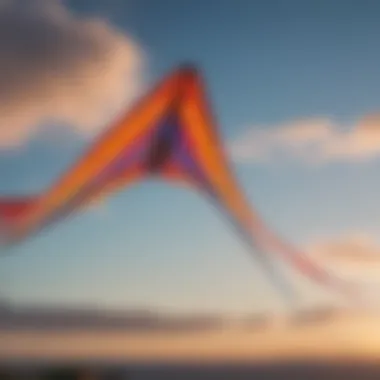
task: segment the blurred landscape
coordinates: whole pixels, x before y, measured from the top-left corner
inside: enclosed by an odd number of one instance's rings
[[[88,368],[104,376],[97,378],[114,379],[248,379],[255,375],[260,379],[302,379],[307,375],[311,379],[347,379],[372,379],[379,378],[380,370],[377,363],[380,356],[380,321],[377,315],[371,315],[334,307],[323,307],[302,310],[290,315],[255,313],[238,317],[204,314],[181,314],[157,312],[153,310],[108,310],[74,307],[21,306],[2,301],[0,309],[0,368],[11,373],[18,378],[41,378],[43,372],[60,371],[72,377],[45,377],[50,378],[89,378],[74,376],[75,368]],[[4,374],[0,379],[9,379]]]
[[[29,361],[70,360],[82,360],[148,362],[197,362],[232,361],[247,362],[283,359],[287,360],[311,358],[318,359],[365,358],[372,360],[380,357],[380,320],[377,315],[334,307],[324,307],[300,310],[288,315],[257,313],[251,315],[231,316],[205,314],[165,313],[152,310],[108,310],[74,307],[18,306],[2,301],[0,309],[0,357],[2,361],[21,360]]]

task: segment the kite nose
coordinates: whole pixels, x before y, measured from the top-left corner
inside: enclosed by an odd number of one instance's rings
[[[182,74],[188,76],[197,76],[199,73],[198,69],[196,64],[190,61],[185,61],[187,62],[184,62],[179,66],[178,71]]]

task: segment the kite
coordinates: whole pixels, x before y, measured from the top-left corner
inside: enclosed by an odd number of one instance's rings
[[[0,197],[0,226],[1,240],[4,246],[15,244],[33,234],[89,206],[93,201],[135,184],[149,177],[154,177],[174,183],[182,184],[201,193],[214,203],[228,218],[238,233],[250,246],[253,252],[283,291],[285,287],[270,260],[271,255],[281,255],[305,276],[324,286],[331,287],[350,294],[354,289],[351,285],[342,279],[336,277],[315,263],[306,255],[282,240],[268,228],[246,199],[233,175],[207,99],[202,77],[193,65],[183,65],[172,72],[130,110],[123,115],[94,142],[83,156],[47,190],[35,197],[21,198]]]

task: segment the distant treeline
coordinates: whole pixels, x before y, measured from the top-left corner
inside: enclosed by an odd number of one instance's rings
[[[37,307],[18,307],[5,303],[0,303],[0,329],[36,329],[40,330],[85,329],[104,330],[163,331],[171,331],[176,332],[194,330],[205,330],[218,329],[232,325],[250,329],[259,329],[270,326],[276,320],[275,316],[264,313],[255,313],[233,321],[220,315],[199,314],[195,315],[170,315],[146,310],[112,311],[108,310],[55,308]],[[312,324],[325,321],[335,317],[339,312],[334,308],[326,307],[307,310],[299,310],[282,322],[296,326]]]
[[[175,331],[201,329],[221,328],[225,323],[225,321],[222,317],[211,315],[177,316],[162,315],[151,311],[126,311],[120,312],[83,309],[32,308],[20,307],[14,307],[7,305],[0,305],[0,328],[11,329],[55,329],[87,329],[145,330],[149,331],[156,330],[171,330]]]

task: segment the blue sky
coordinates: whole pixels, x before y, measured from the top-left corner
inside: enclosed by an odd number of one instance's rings
[[[378,1],[255,1],[244,0],[229,1],[119,0],[96,1],[75,0],[65,2],[69,10],[83,17],[97,16],[106,19],[136,43],[144,54],[144,80],[149,86],[181,61],[190,60],[198,64],[205,76],[215,112],[227,145],[237,141],[249,131],[261,130],[270,137],[272,132],[301,119],[308,129],[309,120],[322,119],[331,121],[333,130],[356,128],[363,116],[376,113],[379,108],[380,80],[378,39],[380,28],[377,18],[380,8]],[[0,268],[0,293],[19,302],[98,304],[109,307],[154,307],[178,310],[203,310],[237,312],[282,306],[282,302],[267,283],[258,266],[250,260],[245,248],[225,223],[206,202],[191,192],[157,183],[146,183],[110,198],[100,209],[91,210],[34,238],[16,249],[15,256],[3,258]],[[375,154],[358,160],[353,151],[367,152],[367,137],[352,135],[338,160],[331,159],[321,164],[308,164],[303,157],[236,160],[235,169],[245,191],[267,221],[285,237],[299,244],[307,244],[314,239],[330,239],[356,232],[376,237],[379,230],[380,203],[378,197],[380,186],[378,147],[370,147]],[[24,193],[38,192],[58,177],[59,173],[72,163],[89,140],[71,134],[60,136],[61,140],[49,139],[42,133],[37,133],[19,148],[0,152],[0,191]],[[317,302],[320,291],[303,280],[296,279],[304,303]],[[342,150],[339,140],[329,135],[320,144]],[[45,130],[51,126],[44,120]]]

